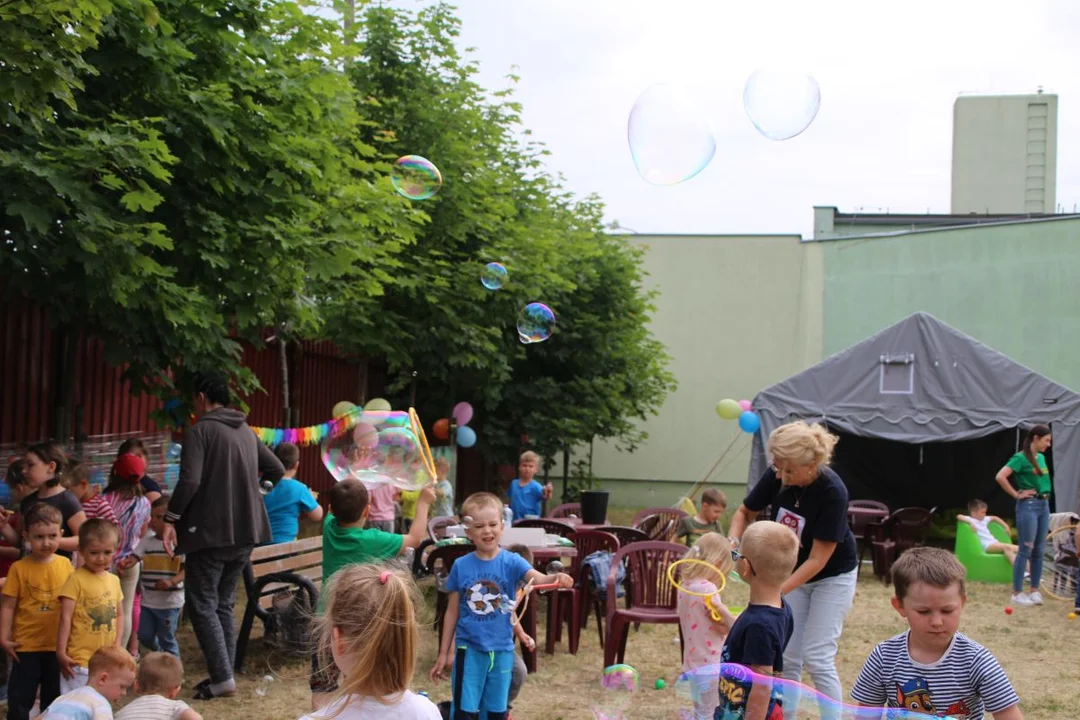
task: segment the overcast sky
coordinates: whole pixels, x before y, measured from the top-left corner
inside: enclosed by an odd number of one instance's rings
[[[549,169],[564,174],[573,192],[597,192],[607,204],[609,218],[643,233],[812,233],[812,205],[836,205],[843,211],[949,212],[952,106],[958,93],[1028,93],[1040,86],[1059,95],[1058,202],[1071,211],[1080,198],[1080,8],[1078,0],[908,0],[900,4],[849,0],[738,2],[723,0],[461,0],[462,47],[475,46],[485,87],[500,88],[514,65],[526,126],[550,147]],[[695,178],[673,187],[653,187],[638,176],[626,143],[627,116],[638,94],[660,81],[687,85],[701,98],[718,143],[711,166]],[[816,76],[822,92],[821,110],[808,131],[790,141],[774,142],[759,135],[742,110],[744,80],[758,67],[775,65],[797,68]],[[398,6],[415,7],[423,3],[400,0]]]

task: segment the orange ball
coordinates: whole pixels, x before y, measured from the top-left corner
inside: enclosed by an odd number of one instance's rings
[[[449,432],[450,428],[449,419],[443,418],[436,421],[433,426],[433,434],[436,439],[443,440],[449,440]]]

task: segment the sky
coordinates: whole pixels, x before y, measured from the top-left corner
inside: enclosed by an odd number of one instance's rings
[[[1080,199],[1080,3],[1075,0],[908,0],[902,4],[846,0],[739,2],[712,0],[463,0],[457,4],[462,24],[461,47],[473,47],[481,68],[480,83],[491,90],[505,87],[508,72],[520,75],[516,98],[524,104],[523,124],[551,150],[548,170],[564,175],[568,187],[577,194],[597,193],[606,203],[608,220],[642,233],[793,233],[812,234],[813,205],[835,205],[843,212],[949,212],[953,101],[961,93],[1032,93],[1039,87],[1059,96],[1057,202],[1070,212]],[[706,170],[684,183],[666,187],[647,184],[637,173],[627,145],[627,118],[637,96],[657,82],[681,85],[698,101],[718,143],[715,156]],[[821,86],[821,109],[811,126],[795,139],[779,142],[762,137],[744,114],[742,99],[745,80],[760,67],[788,68],[813,75]],[[398,0],[394,5],[415,9],[425,2]]]

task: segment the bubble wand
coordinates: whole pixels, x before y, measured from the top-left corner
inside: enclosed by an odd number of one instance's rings
[[[710,563],[703,560],[689,558],[685,558],[674,562],[667,568],[667,576],[672,585],[679,591],[689,595],[703,598],[713,620],[717,622],[723,622],[723,617],[719,609],[713,604],[713,597],[722,592],[726,585],[726,577],[720,570]],[[720,578],[719,586],[715,591],[705,592],[691,591],[680,585],[676,579],[675,568],[681,565],[689,565],[696,564],[705,566]]]

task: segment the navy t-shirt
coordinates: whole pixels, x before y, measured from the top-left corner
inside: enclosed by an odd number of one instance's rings
[[[752,512],[759,512],[767,506],[772,506],[772,519],[793,528],[800,540],[797,567],[801,566],[808,558],[814,540],[837,543],[837,547],[822,569],[809,582],[833,577],[854,570],[857,565],[856,545],[847,520],[848,492],[840,477],[830,468],[824,467],[817,479],[807,487],[783,486],[772,468],[768,469],[742,502]]]
[[[752,678],[748,670],[735,666],[769,666],[777,676],[783,669],[783,654],[794,629],[792,612],[786,601],[782,601],[782,607],[751,604],[739,615],[729,634],[722,651],[719,682],[720,704],[713,716],[718,720],[743,717],[752,682]],[[767,720],[783,717],[775,685],[766,715]]]

